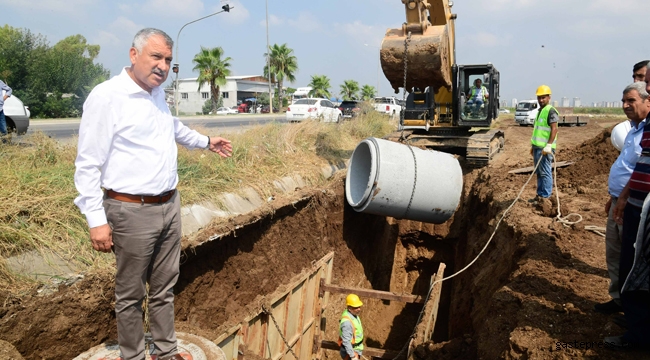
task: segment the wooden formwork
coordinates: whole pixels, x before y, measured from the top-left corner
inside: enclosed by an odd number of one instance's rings
[[[410,303],[421,303],[424,307],[420,322],[417,326],[408,353],[412,351],[416,345],[428,341],[432,335],[436,320],[442,285],[438,280],[442,280],[445,264],[441,263],[437,272],[431,279],[430,295],[428,301],[419,295],[403,294],[367,289],[342,287],[331,285],[334,252],[332,252],[313,264],[311,268],[294,277],[286,289],[275,294],[261,309],[246,318],[239,324],[222,333],[214,342],[224,351],[227,360],[244,360],[246,355],[253,355],[272,360],[287,359],[306,360],[321,359],[321,349],[340,350],[336,342],[323,339],[324,331],[321,315],[328,305],[330,294],[342,294],[355,293],[363,297]],[[365,347],[363,355],[384,359],[393,359],[399,353],[395,351]]]
[[[319,337],[320,327],[321,310],[327,306],[329,296],[319,297],[321,279],[327,283],[331,281],[334,252],[330,252],[325,257],[314,263],[310,269],[293,278],[286,290],[275,294],[262,309],[242,321],[239,325],[235,326],[221,334],[214,342],[224,351],[228,360],[237,359],[243,359],[246,353],[273,360],[295,358],[285,343],[284,338],[289,344],[292,350],[297,356],[297,360],[311,360],[317,348],[314,344],[314,339]],[[280,332],[275,328],[277,322]]]

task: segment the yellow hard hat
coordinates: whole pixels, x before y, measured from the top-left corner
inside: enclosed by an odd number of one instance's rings
[[[347,306],[356,307],[361,307],[363,304],[360,299],[356,294],[349,294],[346,298],[346,304]]]
[[[550,87],[546,85],[542,85],[538,87],[536,92],[536,96],[551,95],[552,93]]]

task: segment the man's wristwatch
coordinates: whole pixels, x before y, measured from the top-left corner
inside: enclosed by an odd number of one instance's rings
[[[208,140],[206,147],[206,149],[209,149],[210,147],[210,138],[211,137],[207,136]]]

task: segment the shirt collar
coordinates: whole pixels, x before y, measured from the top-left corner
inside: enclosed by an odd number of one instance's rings
[[[645,125],[647,118],[639,122],[639,124],[635,126],[633,121],[632,123],[632,121],[628,119],[633,127],[637,130],[641,128]]]
[[[129,67],[124,67],[121,72],[119,76],[120,81],[123,83],[124,87],[128,94],[132,94],[143,93],[150,94],[146,90],[142,89],[130,76],[128,72]],[[160,86],[159,86],[152,89],[152,96],[156,94],[156,93],[160,91]]]

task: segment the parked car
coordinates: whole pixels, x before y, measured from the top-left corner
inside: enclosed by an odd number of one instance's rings
[[[19,98],[14,95],[12,95],[4,101],[3,110],[6,118],[7,130],[10,132],[15,132],[18,134],[22,134],[26,133],[29,126],[30,118],[30,112],[27,106],[24,106],[23,102]],[[2,92],[2,96],[4,96],[4,92]]]
[[[270,110],[268,105],[266,105],[261,108],[261,113],[269,113],[269,109]],[[273,109],[273,113],[278,113],[280,110],[278,108],[274,107]]]
[[[343,100],[338,108],[342,111],[343,118],[353,118],[359,115],[362,111],[362,102],[355,100]]]
[[[221,107],[217,109],[216,114],[219,115],[239,114],[239,111],[231,108],[225,107]]]
[[[317,119],[326,122],[340,122],[343,116],[341,110],[335,107],[331,101],[326,99],[311,98],[297,100],[287,108],[286,117],[287,120],[293,122],[298,121],[302,121],[306,119]]]
[[[510,110],[508,109],[503,108],[499,110],[499,113],[504,114],[509,114],[510,112]]]

